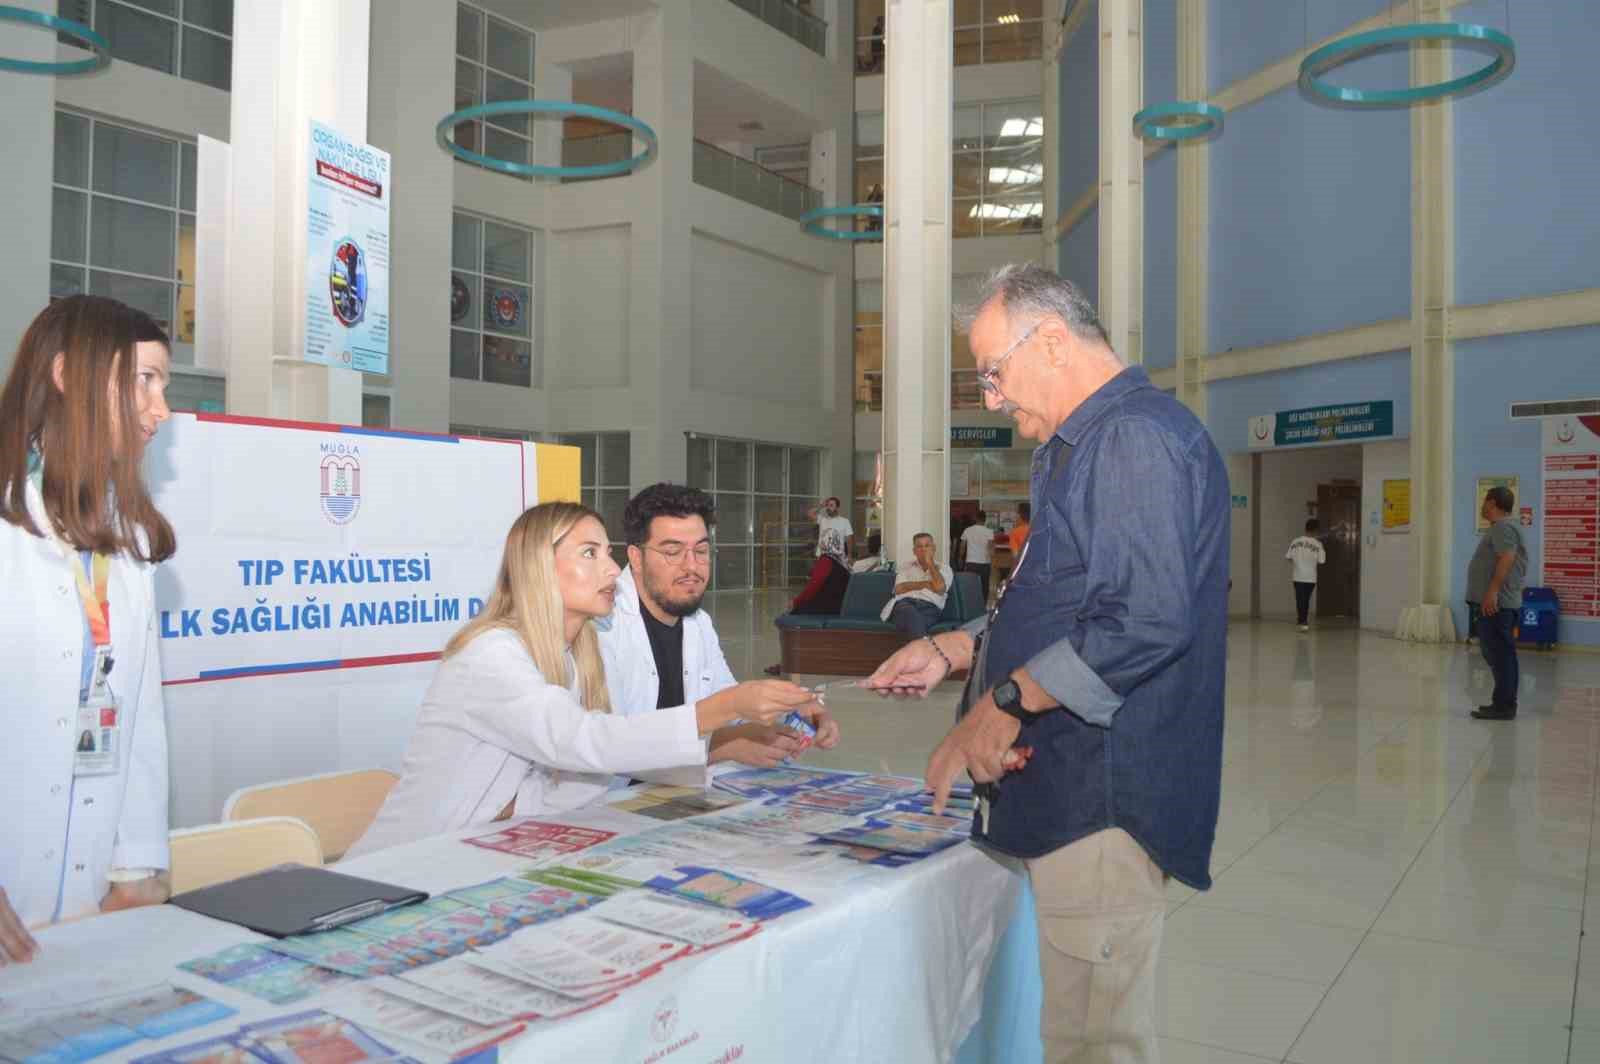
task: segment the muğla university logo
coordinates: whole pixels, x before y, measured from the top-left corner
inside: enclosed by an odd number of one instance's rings
[[[359,510],[361,501],[361,470],[358,446],[344,443],[324,442],[320,445],[320,497],[322,513],[334,525],[344,525],[353,520]]]

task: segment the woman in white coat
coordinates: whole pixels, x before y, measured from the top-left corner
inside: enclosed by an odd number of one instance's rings
[[[175,553],[175,534],[150,499],[139,470],[143,449],[169,414],[164,395],[170,369],[167,337],[150,317],[111,299],[79,295],[55,302],[35,319],[23,337],[0,397],[0,586],[6,590],[7,608],[0,612],[0,702],[7,739],[0,747],[0,806],[11,813],[0,821],[0,961],[29,961],[38,948],[28,929],[103,911],[157,903],[166,899],[168,780],[167,746],[154,606],[153,565]]]
[[[355,855],[494,820],[573,809],[603,796],[617,776],[687,765],[706,765],[704,737],[741,717],[772,725],[794,709],[810,719],[818,710],[813,693],[791,683],[768,683],[755,703],[730,691],[673,709],[631,716],[612,715],[594,620],[612,612],[620,570],[611,557],[606,530],[595,512],[574,503],[545,503],[523,512],[509,532],[496,585],[482,612],[451,639],[424,700],[403,762],[402,775],[370,828],[349,852]]]

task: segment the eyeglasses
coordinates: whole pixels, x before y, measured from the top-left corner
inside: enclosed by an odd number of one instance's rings
[[[690,555],[697,563],[708,564],[711,556],[711,546],[707,543],[698,544],[691,548],[679,543],[672,543],[662,547],[645,545],[646,549],[658,554],[675,566],[682,566]]]
[[[1026,343],[1043,323],[1042,320],[1033,325],[995,360],[988,369],[977,373],[977,383],[982,391],[999,394],[997,379],[1003,363],[1021,346]]]

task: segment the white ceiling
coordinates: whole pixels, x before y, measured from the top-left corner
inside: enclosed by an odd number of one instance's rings
[[[759,147],[807,142],[818,127],[811,118],[782,102],[767,96],[714,68],[695,62],[693,102],[695,138],[715,142],[733,141],[752,144]],[[758,120],[765,128],[757,133],[740,129],[740,124]]]

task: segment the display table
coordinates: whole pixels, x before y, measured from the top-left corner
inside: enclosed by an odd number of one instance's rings
[[[989,967],[1014,913],[1023,877],[966,843],[900,869],[875,869],[847,882],[826,887],[770,873],[763,880],[809,899],[813,907],[781,917],[747,940],[671,964],[606,1005],[558,1022],[532,1022],[524,1033],[498,1047],[499,1059],[509,1061],[795,1061],[950,1061],[980,1016]],[[180,963],[260,936],[168,905],[60,925],[38,933],[42,950],[34,964],[0,967],[0,1020],[5,1020],[7,995],[53,989],[77,998],[169,981],[239,1009],[236,1017],[97,1059],[126,1059],[228,1033],[242,1023],[318,1006],[316,998],[291,1006],[273,1006],[176,968]],[[528,867],[527,859],[463,844],[460,838],[484,833],[482,827],[342,862],[337,870],[436,893],[515,873]],[[555,818],[632,834],[660,823],[614,808]]]

